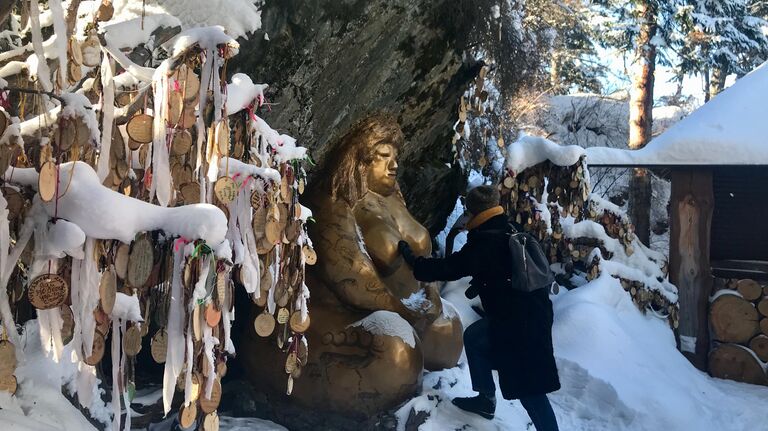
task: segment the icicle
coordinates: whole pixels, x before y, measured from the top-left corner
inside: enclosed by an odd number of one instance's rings
[[[121,413],[120,390],[120,356],[121,334],[120,326],[117,319],[113,319],[112,322],[112,343],[111,347],[112,369],[112,404],[113,414],[112,429],[116,431],[120,430]]]
[[[102,119],[102,129],[100,154],[97,167],[97,175],[101,183],[110,175],[110,151],[112,142],[114,114],[115,110],[114,101],[115,94],[114,75],[114,62],[109,55],[104,55],[101,67],[101,79],[103,87],[103,94],[101,103]]]
[[[183,293],[181,279],[182,266],[184,259],[184,249],[174,251],[174,259],[171,289],[171,297],[167,328],[168,338],[166,361],[164,370],[163,387],[163,403],[165,416],[170,411],[177,378],[180,373],[184,363],[184,350],[185,350],[183,329],[184,315]]]
[[[56,37],[55,42],[56,48],[56,53],[58,58],[59,70],[59,75],[62,88],[68,87],[67,48],[68,41],[66,25],[65,25],[63,8],[60,0],[49,0],[48,4],[53,18],[53,26]]]
[[[30,0],[29,18],[31,23],[32,37],[32,41],[35,55],[38,61],[37,70],[38,79],[44,90],[49,92],[53,90],[53,86],[51,80],[51,74],[44,55],[44,50],[40,22],[40,12],[38,0]]]

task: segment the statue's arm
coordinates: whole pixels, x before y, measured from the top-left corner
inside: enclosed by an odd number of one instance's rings
[[[373,259],[382,259],[382,254],[369,255],[350,208],[338,203],[326,207],[328,211],[319,212],[319,223],[315,227],[314,246],[318,253],[318,264],[325,282],[330,290],[345,303],[359,309],[372,311],[381,310],[394,311],[409,320],[415,320],[418,316],[402,304],[399,298],[392,294],[380,278]],[[395,239],[392,253],[397,259]]]

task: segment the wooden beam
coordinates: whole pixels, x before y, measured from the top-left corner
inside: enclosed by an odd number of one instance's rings
[[[706,371],[709,351],[708,300],[712,292],[713,282],[710,265],[710,234],[714,204],[712,170],[704,167],[674,169],[671,176],[672,187],[670,202],[670,281],[677,286],[679,291],[680,313],[679,336],[681,349],[686,357],[698,368]]]

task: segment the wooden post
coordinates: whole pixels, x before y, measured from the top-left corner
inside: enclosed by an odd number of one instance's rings
[[[712,170],[705,167],[675,168],[672,173],[671,184],[670,215],[671,219],[670,236],[670,281],[678,287],[680,308],[679,333],[680,343],[679,347],[687,358],[700,370],[706,371],[709,350],[708,301],[713,285],[710,263],[710,233],[714,204]]]

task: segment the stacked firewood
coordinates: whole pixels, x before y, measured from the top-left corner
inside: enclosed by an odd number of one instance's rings
[[[586,163],[583,158],[571,166],[559,166],[548,160],[516,173],[509,171],[498,186],[502,197],[502,205],[515,222],[538,239],[542,245],[552,264],[560,264],[563,274],[558,275],[558,281],[568,287],[573,276],[580,275],[589,280],[597,278],[601,274],[601,261],[614,259],[617,250],[610,250],[605,243],[606,237],[617,240],[625,257],[632,256],[637,245],[633,226],[626,215],[597,196],[591,195]],[[644,311],[650,310],[667,318],[671,326],[677,327],[679,310],[677,303],[651,286],[647,285],[645,280],[634,280],[615,275],[640,309]],[[606,234],[602,238],[585,234],[571,235],[566,227],[582,223],[598,223]],[[659,266],[661,275],[667,276],[667,261],[653,261]]]
[[[710,304],[710,322],[713,345],[709,358],[709,371],[712,376],[768,386],[768,376],[765,369],[768,358],[768,284],[762,284],[750,279],[722,279],[716,278],[715,283],[716,292]]]

